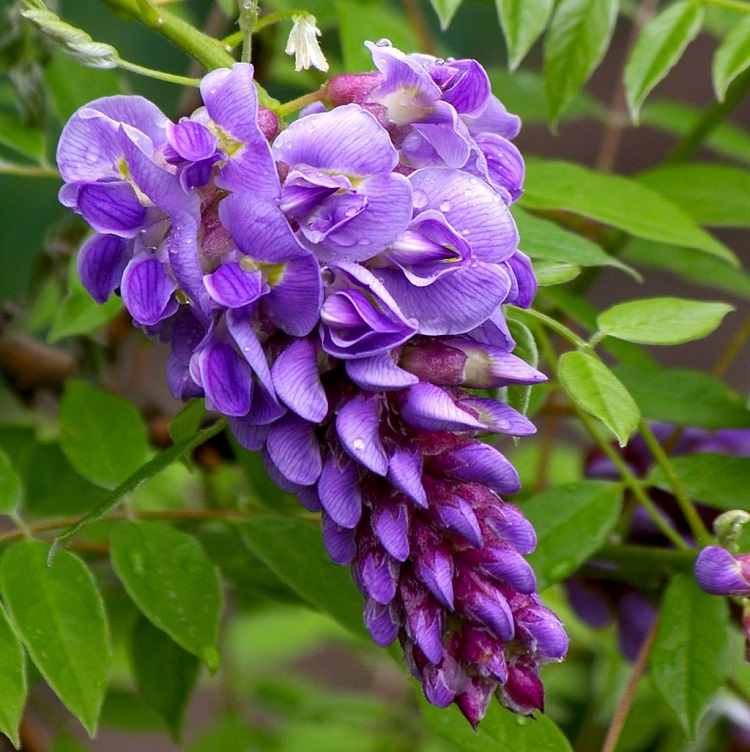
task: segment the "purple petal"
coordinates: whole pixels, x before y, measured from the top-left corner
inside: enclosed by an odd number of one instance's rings
[[[506,189],[514,201],[521,197],[525,171],[524,161],[519,151],[510,141],[492,133],[485,133],[476,137],[476,141],[486,160],[489,180],[494,186]]]
[[[280,354],[274,363],[271,371],[274,387],[280,399],[292,410],[304,419],[314,423],[319,423],[324,419],[328,411],[328,402],[319,374],[317,358],[317,348],[309,339],[296,339]]]
[[[466,127],[459,117],[454,108],[444,102],[438,102],[434,104],[433,112],[413,124],[413,131],[426,141],[443,164],[452,168],[462,168],[469,158],[471,137]],[[441,163],[429,157],[428,153],[407,137],[401,145],[409,165],[419,167]]]
[[[424,668],[422,678],[422,685],[425,697],[432,705],[441,708],[447,707],[455,698],[455,693],[447,686],[443,672],[431,664]]]
[[[204,283],[209,294],[219,305],[229,308],[238,308],[253,302],[261,295],[261,276],[259,271],[247,272],[237,263],[228,263],[221,266],[214,272],[204,277]]]
[[[211,342],[195,354],[191,364],[196,369],[199,382],[206,392],[206,405],[208,409],[215,410],[229,416],[243,416],[249,411],[253,383],[250,369],[231,345],[220,342]]]
[[[356,572],[356,578],[364,593],[374,600],[383,605],[389,604],[395,596],[398,578],[399,565],[389,554],[376,543],[369,541],[363,545],[358,546],[358,554],[354,564]]]
[[[393,486],[407,496],[419,506],[425,509],[428,505],[427,496],[422,483],[422,459],[420,454],[399,448],[395,448],[389,460],[387,479]]]
[[[366,397],[358,394],[340,409],[336,418],[336,429],[343,446],[351,457],[378,475],[385,476],[388,469],[388,459],[379,434],[381,401],[379,396]]]
[[[77,194],[77,209],[91,226],[98,232],[118,235],[128,238],[134,237],[140,230],[146,216],[146,210],[140,202],[131,185],[121,181],[84,184],[80,187]]]
[[[266,354],[253,327],[251,318],[245,313],[239,310],[229,310],[226,314],[225,319],[228,330],[234,340],[242,355],[270,396],[275,399],[275,394],[272,376],[268,364]]]
[[[531,524],[525,517],[520,510],[510,504],[495,499],[490,506],[482,508],[481,516],[488,526],[497,533],[500,538],[508,542],[522,555],[526,555],[534,551],[537,541],[535,530]]]
[[[484,573],[522,593],[532,593],[536,591],[536,580],[533,570],[526,560],[510,544],[496,543],[488,543],[480,550],[468,551],[463,554],[464,560],[480,571]]]
[[[454,607],[453,577],[454,573],[453,560],[450,550],[443,540],[442,536],[427,525],[415,526],[413,537],[413,545],[415,552],[413,563],[415,574],[439,602],[452,611]]]
[[[209,158],[215,153],[219,139],[203,124],[183,117],[178,124],[168,123],[167,128],[167,133],[170,145],[182,159],[195,162]]]
[[[291,166],[302,164],[336,173],[363,177],[380,173],[390,173],[398,163],[398,155],[387,132],[372,115],[353,103],[330,111],[309,115],[294,122],[276,138],[272,149],[275,159]]]
[[[476,731],[478,725],[484,716],[491,701],[495,690],[497,686],[494,681],[483,680],[478,677],[472,677],[468,687],[466,691],[456,697],[456,704],[464,716]]]
[[[276,198],[280,189],[277,173],[268,143],[257,122],[258,107],[256,90],[253,80],[253,66],[246,63],[235,63],[230,70],[225,68],[213,70],[202,79],[200,87],[202,97],[209,115],[219,126],[230,142],[232,150],[226,163],[217,176],[216,185],[233,191],[252,190],[259,197]]]
[[[418,377],[399,367],[394,361],[392,351],[387,351],[367,357],[347,360],[345,364],[346,371],[349,378],[362,388],[371,391],[401,389],[418,383]]]
[[[524,416],[506,404],[490,398],[470,397],[460,400],[460,406],[470,408],[477,418],[485,427],[494,432],[508,434],[515,436],[526,436],[536,433],[536,426]]]
[[[462,431],[482,429],[484,425],[470,413],[461,409],[443,389],[427,382],[422,382],[410,388],[405,392],[401,409],[401,417],[409,425],[420,430],[431,431]]]
[[[302,337],[311,332],[318,322],[322,300],[322,287],[318,262],[310,253],[287,261],[273,270],[273,280],[269,274],[270,291],[262,300],[262,306],[271,320],[283,331],[293,336]]]
[[[393,614],[395,609],[393,604],[383,605],[373,600],[368,598],[365,603],[364,614],[364,620],[367,628],[374,642],[381,647],[386,647],[394,642],[399,632],[399,625]]]
[[[480,675],[492,678],[502,684],[507,680],[508,671],[505,656],[503,642],[485,630],[476,626],[465,624],[461,630],[462,641],[461,646],[464,659],[477,670]]]
[[[506,599],[500,590],[490,585],[469,569],[459,566],[457,572],[454,589],[458,611],[467,618],[478,621],[488,627],[498,639],[505,641],[513,639],[515,632],[512,612]]]
[[[453,106],[457,112],[464,116],[471,116],[478,115],[485,110],[488,105],[491,92],[489,79],[485,70],[475,59],[465,59],[451,62],[446,65],[438,67],[438,71],[442,69],[445,75],[451,74],[446,82],[438,82],[442,90],[443,100]],[[433,79],[435,75],[433,67]]]
[[[238,443],[243,447],[251,451],[259,451],[265,444],[269,430],[269,425],[257,425],[242,417],[230,417],[228,421],[231,430]]]
[[[356,527],[361,517],[362,511],[362,501],[357,470],[353,462],[346,460],[340,464],[332,456],[324,462],[318,485],[318,491],[322,507],[334,523],[343,528],[352,529]]]
[[[416,171],[409,176],[414,194],[414,203],[421,211],[434,210],[442,212],[450,225],[471,244],[474,259],[490,263],[497,263],[506,260],[518,248],[518,232],[508,208],[495,191],[481,180],[459,170],[437,167],[428,167]]]
[[[510,288],[509,273],[500,265],[476,262],[471,265],[456,268],[452,273],[441,276],[427,286],[415,287],[402,272],[390,269],[379,270],[386,287],[405,316],[416,321],[419,333],[430,335],[459,334],[468,332],[486,321],[506,298]]]
[[[154,258],[132,259],[127,265],[122,276],[121,293],[126,306],[135,320],[141,325],[154,325],[176,312],[178,304],[174,296],[176,285],[165,269],[164,264]]]
[[[521,487],[517,472],[510,462],[495,448],[485,443],[474,441],[467,444],[460,448],[451,451],[452,458],[458,460],[461,464],[450,469],[447,474],[457,479],[472,482],[483,483],[499,493],[514,493]]]
[[[508,678],[505,684],[498,688],[498,697],[503,706],[518,714],[525,715],[532,715],[537,710],[544,712],[544,687],[536,671],[526,667],[517,662],[509,667]]]
[[[89,293],[98,303],[102,304],[108,299],[112,292],[120,286],[123,272],[127,264],[126,243],[122,238],[111,235],[103,235],[95,234],[88,239],[81,248],[77,261],[78,273],[84,286]]]
[[[740,562],[727,550],[718,546],[708,546],[701,551],[695,563],[695,576],[699,586],[708,593],[716,595],[750,597],[750,582],[746,577]]]
[[[344,566],[350,564],[353,560],[356,554],[355,535],[355,529],[343,527],[337,524],[324,512],[321,516],[321,525],[324,544],[328,554],[334,563]]]
[[[529,651],[537,654],[542,660],[562,660],[567,653],[568,645],[568,637],[560,621],[553,612],[542,606],[533,606],[521,609],[514,614],[517,630],[516,638],[526,643]]]
[[[266,448],[271,459],[282,475],[293,483],[304,486],[310,485],[316,482],[321,475],[322,463],[319,444],[314,432],[314,425],[291,413],[287,413],[270,427]]]
[[[429,661],[435,664],[439,664],[443,656],[443,646],[442,642],[445,618],[443,608],[436,602],[416,579],[402,578],[400,593],[406,617],[405,624],[407,634],[418,646]]]
[[[398,561],[403,562],[409,557],[410,550],[409,543],[409,513],[405,504],[393,499],[380,499],[377,504],[373,506],[372,517],[372,528],[383,547]]]
[[[510,114],[496,97],[490,96],[486,106],[478,116],[464,117],[464,121],[472,135],[476,137],[486,132],[495,133],[507,139],[513,139],[520,131],[521,122],[518,116]]]

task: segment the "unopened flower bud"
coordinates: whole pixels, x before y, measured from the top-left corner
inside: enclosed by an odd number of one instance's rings
[[[731,510],[722,514],[714,520],[713,525],[714,530],[721,545],[732,552],[736,552],[739,539],[743,526],[750,521],[750,514],[742,510]]]
[[[381,74],[373,72],[355,74],[343,73],[331,77],[324,86],[324,98],[334,107],[352,103],[361,104],[367,96],[382,80]]]
[[[708,546],[701,551],[695,563],[695,576],[700,587],[706,592],[716,595],[750,597],[750,554],[742,554],[734,556],[724,548],[717,546]]]

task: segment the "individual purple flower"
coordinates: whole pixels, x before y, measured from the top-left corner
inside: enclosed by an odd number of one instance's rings
[[[695,564],[695,577],[700,587],[705,591],[714,595],[745,597],[750,596],[750,554],[741,554],[733,555],[725,549],[719,546],[709,546],[701,550]]]
[[[393,171],[398,162],[398,156],[387,133],[370,114],[357,105],[352,104],[327,112],[308,115],[298,120],[278,136],[273,145],[274,156],[288,171],[282,187],[280,206],[286,215],[298,225],[300,235],[322,260],[340,258],[352,261],[361,261],[385,249],[407,226],[411,217],[411,188],[405,177]]]

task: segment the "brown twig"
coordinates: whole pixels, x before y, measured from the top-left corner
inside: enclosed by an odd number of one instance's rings
[[[657,629],[658,619],[655,619],[653,624],[641,647],[622,696],[614,713],[602,747],[601,752],[614,752],[625,724],[631,706],[635,697],[636,691],[641,678],[644,674]]]

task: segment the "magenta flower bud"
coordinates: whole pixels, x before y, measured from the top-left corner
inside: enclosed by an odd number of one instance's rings
[[[705,591],[711,594],[716,595],[750,597],[750,554],[742,554],[734,556],[725,549],[718,546],[708,546],[701,551],[695,563],[695,576],[700,587]]]
[[[507,683],[498,688],[498,696],[502,704],[512,711],[521,715],[533,715],[536,710],[544,712],[544,689],[541,681],[536,671],[518,662],[509,667]]]
[[[281,125],[279,117],[272,111],[260,105],[258,106],[257,121],[261,132],[270,142],[277,136],[281,129]]]
[[[458,707],[475,730],[486,712],[493,695],[493,693],[497,685],[494,681],[482,679],[478,677],[472,677],[466,691],[459,695],[455,700]]]
[[[373,89],[378,86],[382,79],[381,74],[373,72],[368,73],[350,74],[346,73],[333,76],[324,84],[324,98],[334,107],[352,103],[362,104]]]
[[[508,674],[508,669],[504,649],[505,643],[481,627],[465,624],[461,630],[462,644],[462,653],[465,660],[478,673],[486,678],[490,678],[502,684],[506,682]]]

